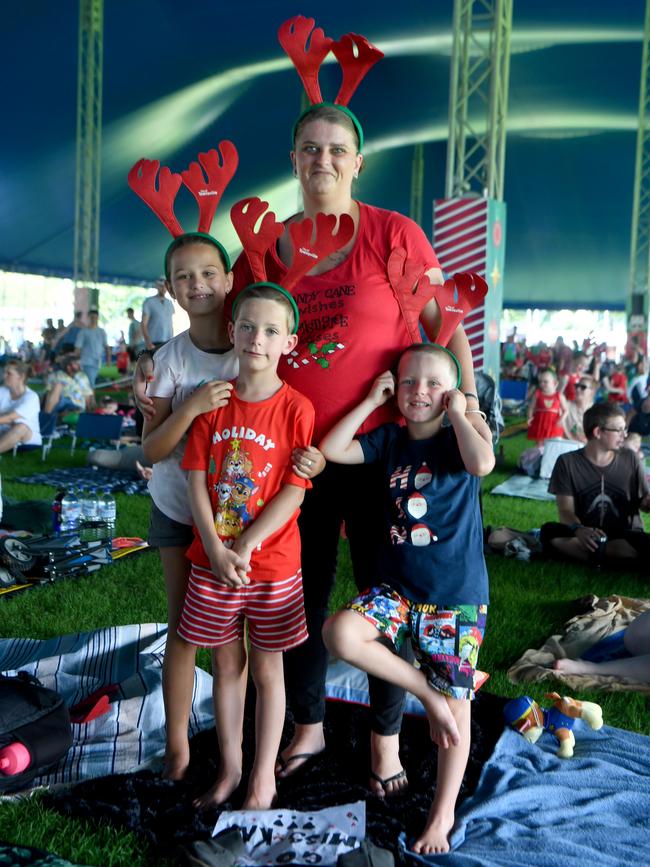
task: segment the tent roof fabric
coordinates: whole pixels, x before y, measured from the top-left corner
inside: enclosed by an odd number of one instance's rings
[[[644,1],[517,0],[514,6],[505,188],[508,211],[504,301],[507,306],[624,308],[629,278],[630,231],[644,9]],[[278,25],[297,11],[293,3],[253,0],[244,5],[202,0],[118,0],[104,4],[103,131],[102,145],[100,271],[102,279],[149,283],[157,276],[169,238],[160,224],[126,185],[127,170],[142,156],[157,158],[177,172],[225,137],[235,141],[241,165],[223,200],[214,230],[234,254],[239,246],[227,215],[232,202],[253,194],[269,200],[281,219],[295,211],[299,193],[288,160],[291,127],[300,110],[301,83],[275,38]],[[38,2],[3,7],[4,48],[0,60],[4,70],[4,123],[0,146],[0,268],[70,275],[73,253],[78,22],[75,5]],[[366,167],[357,185],[358,199],[408,214],[413,144],[425,143],[424,230],[431,235],[432,200],[444,194],[453,0],[404,0],[398,7],[383,0],[361,0],[351,6],[318,9],[316,23],[335,39],[350,31],[364,34],[384,51],[387,57],[371,70],[350,102],[366,133]],[[196,228],[196,206],[188,191],[180,191],[175,210],[183,227]],[[320,74],[324,97],[333,98],[340,82],[336,65],[327,63]]]

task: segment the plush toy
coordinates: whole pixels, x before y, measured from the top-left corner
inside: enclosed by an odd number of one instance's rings
[[[576,719],[584,719],[593,730],[598,730],[603,726],[602,710],[599,704],[586,701],[580,701],[566,696],[562,697],[557,693],[547,693],[544,697],[553,701],[553,706],[545,710],[539,704],[528,696],[521,697],[510,701],[504,706],[504,716],[508,725],[520,733],[531,743],[536,743],[545,729],[556,737],[560,745],[556,755],[562,758],[570,758],[574,752],[575,738],[572,730]]]

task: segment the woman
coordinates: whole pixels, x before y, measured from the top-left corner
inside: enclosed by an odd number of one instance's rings
[[[0,453],[11,451],[16,444],[39,446],[42,442],[39,423],[39,413],[40,407],[38,395],[31,389],[27,387],[27,365],[19,360],[10,360],[5,364],[3,380],[4,385],[0,387]]]
[[[593,405],[595,398],[595,382],[590,376],[583,375],[575,386],[575,399],[567,401],[567,413],[563,421],[564,434],[566,438],[583,443],[587,441],[583,426],[583,418],[585,411]]]
[[[363,166],[357,127],[345,111],[325,103],[303,113],[294,129],[293,169],[302,189],[303,211],[290,218],[275,250],[266,255],[268,280],[280,281],[291,261],[290,225],[304,217],[314,218],[318,212],[352,217],[356,229],[350,243],[314,268],[293,290],[302,318],[298,346],[289,364],[279,369],[288,383],[311,399],[316,411],[314,443],[365,394],[378,372],[391,368],[400,350],[413,342],[387,274],[387,261],[393,248],[404,247],[409,259],[420,263],[433,284],[443,283],[437,258],[420,227],[402,215],[364,205],[353,198],[352,187]],[[337,551],[341,525],[344,521],[357,585],[361,590],[375,583],[374,561],[384,529],[382,485],[374,468],[329,464],[306,496],[300,518],[303,574],[309,641],[284,656],[287,692],[296,725],[293,739],[278,759],[278,776],[288,776],[324,749],[324,686],[328,657],[320,635],[336,573]],[[402,789],[407,783],[398,755],[398,736],[404,692],[377,680],[370,687],[373,710],[371,749],[371,787],[379,797]],[[470,394],[469,407],[478,409],[470,350],[464,332],[459,328],[448,345],[461,361],[464,391]],[[418,319],[430,339],[434,340],[440,325],[440,311],[434,299],[423,305]],[[232,297],[252,280],[246,258],[240,257],[234,268],[235,284]],[[363,429],[371,429],[390,418],[392,409],[373,414]]]

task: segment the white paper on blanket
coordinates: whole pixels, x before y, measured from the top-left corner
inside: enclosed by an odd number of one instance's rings
[[[365,802],[361,801],[355,803],[337,806],[311,812],[283,810],[222,812],[213,831],[213,836],[235,826],[240,829],[248,854],[237,861],[242,865],[281,865],[295,863],[325,865],[336,864],[338,857],[357,848],[365,838],[366,816]]]

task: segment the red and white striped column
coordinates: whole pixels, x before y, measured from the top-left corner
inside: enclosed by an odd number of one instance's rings
[[[505,203],[486,198],[454,198],[434,200],[433,245],[446,278],[463,271],[475,271],[485,278],[490,287],[484,303],[470,312],[463,323],[471,347],[475,368],[486,371],[498,384],[500,361],[499,326],[502,308],[505,237]]]

